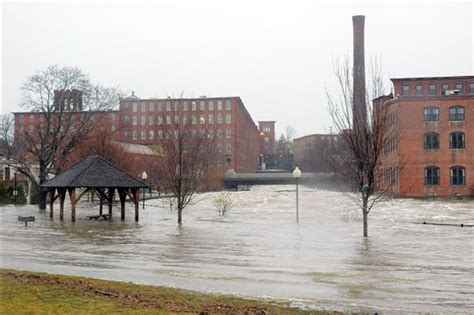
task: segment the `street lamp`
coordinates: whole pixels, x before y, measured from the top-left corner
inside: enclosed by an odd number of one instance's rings
[[[14,177],[14,188],[13,193],[15,205],[16,205],[17,201],[18,192],[17,187],[17,174],[15,170]]]
[[[147,171],[143,171],[141,175],[141,179],[145,182],[148,176],[146,172]],[[143,188],[143,197],[142,208],[145,209],[145,188]]]
[[[293,172],[293,177],[295,178],[296,182],[296,220],[297,224],[299,221],[299,207],[298,198],[299,200],[298,191],[298,179],[300,178],[302,173],[298,166],[296,166]]]

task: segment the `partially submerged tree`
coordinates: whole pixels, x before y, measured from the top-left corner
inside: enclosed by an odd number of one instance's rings
[[[360,195],[357,201],[363,216],[363,236],[368,237],[368,215],[375,204],[390,192],[393,182],[385,183],[381,181],[381,173],[383,169],[383,155],[392,140],[398,138],[398,128],[393,128],[393,125],[398,123],[398,112],[382,101],[385,89],[379,65],[376,61],[372,62],[369,70],[368,88],[364,88],[358,94],[363,96],[358,101],[364,106],[359,108],[355,105],[353,77],[349,61],[346,57],[345,62],[335,65],[335,72],[339,90],[338,96],[334,97],[327,91],[329,110],[334,125],[339,132],[343,140],[343,147],[338,163],[343,169],[341,173],[349,178]]]
[[[21,87],[22,97],[21,106],[30,112],[24,115],[30,116],[28,125],[23,125],[23,121],[16,121],[15,132],[15,139],[12,145],[12,161],[15,167],[22,173],[26,175],[39,192],[39,209],[46,209],[46,191],[40,187],[45,183],[49,175],[59,172],[67,158],[74,148],[88,137],[91,131],[101,124],[108,111],[118,103],[118,94],[115,88],[107,88],[97,84],[92,84],[88,76],[79,69],[74,67],[66,67],[50,66],[46,69],[38,72],[27,79]]]
[[[216,160],[216,138],[222,138],[222,134],[215,134],[212,126],[214,122],[210,122],[203,112],[198,110],[195,102],[181,98],[166,101],[167,110],[165,116],[155,120],[154,144],[156,144],[157,156],[150,167],[157,182],[153,184],[170,193],[174,200],[172,204],[178,212],[178,224],[182,225],[182,213],[185,207],[191,203],[196,193],[205,187],[210,169]]]
[[[215,209],[217,210],[219,216],[224,216],[229,210],[233,208],[234,204],[234,201],[231,194],[225,191],[220,193],[216,196],[215,197],[213,201]]]

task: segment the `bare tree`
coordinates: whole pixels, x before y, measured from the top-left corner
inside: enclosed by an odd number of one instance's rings
[[[177,99],[171,99],[165,102],[167,107],[167,115],[157,117],[155,121],[155,142],[158,153],[157,158],[153,159],[151,167],[155,176],[151,176],[159,182],[152,183],[156,186],[160,186],[164,191],[168,191],[174,199],[172,205],[176,208],[178,216],[178,224],[182,225],[182,210],[191,203],[196,193],[206,186],[209,171],[216,159],[215,138],[223,136],[214,134],[213,123],[206,119],[204,112],[198,110],[196,104],[190,100],[186,100],[181,97]]]
[[[14,122],[13,115],[9,114],[1,115],[0,122],[0,156],[4,156],[8,161],[12,157],[13,153],[14,129]]]
[[[49,175],[59,172],[68,156],[79,143],[88,137],[90,131],[101,124],[108,110],[112,109],[118,102],[118,94],[116,88],[108,88],[91,83],[88,76],[79,69],[74,67],[66,67],[50,66],[46,69],[38,72],[27,79],[21,87],[22,97],[21,106],[29,111],[31,117],[28,125],[23,125],[22,121],[16,122],[15,131],[13,162],[18,171],[26,175],[39,192],[40,200],[39,205],[40,209],[46,208],[46,191],[40,187],[47,180]],[[77,91],[80,95],[77,99],[73,99],[65,93],[69,91]],[[57,93],[65,90],[63,94]]]
[[[394,181],[385,182],[380,179],[383,168],[383,156],[393,139],[398,139],[398,128],[393,128],[393,124],[398,122],[398,111],[382,101],[385,89],[378,61],[372,61],[369,68],[368,88],[363,91],[366,112],[359,113],[354,109],[353,86],[353,78],[348,58],[344,62],[335,64],[334,68],[339,89],[339,95],[334,97],[327,91],[329,110],[334,125],[340,133],[343,140],[343,148],[339,163],[344,169],[341,173],[346,175],[353,183],[359,194],[357,202],[361,209],[363,216],[363,236],[368,237],[368,215],[375,204],[390,192]]]

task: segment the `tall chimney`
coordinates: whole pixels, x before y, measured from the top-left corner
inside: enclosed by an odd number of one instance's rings
[[[365,69],[364,42],[364,28],[365,16],[361,15],[352,16],[353,24],[353,127],[356,131],[358,130],[363,131],[367,123],[366,94]]]

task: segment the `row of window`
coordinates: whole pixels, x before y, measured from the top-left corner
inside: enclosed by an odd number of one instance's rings
[[[182,110],[187,112],[191,103],[191,110],[196,111],[199,104],[199,110],[203,111],[207,110],[206,109],[213,112],[215,103],[214,100],[209,100],[191,101],[190,103],[186,100],[182,101],[173,101],[169,100],[165,101],[157,100],[159,101],[151,100],[146,101],[140,101],[140,103],[136,101],[131,103],[133,112],[137,112],[140,104],[140,111],[143,112],[147,112],[147,110],[151,112],[155,111],[163,111],[164,106],[167,111],[172,111],[174,107],[175,112]],[[225,110],[231,110],[231,100],[227,99],[225,102]],[[223,110],[223,100],[217,100],[217,110]],[[129,102],[124,102],[123,105],[125,109],[129,109]]]
[[[454,87],[455,88],[453,89],[459,91],[456,93],[460,95],[464,94],[464,84],[462,83],[457,83],[453,85],[452,85],[445,83],[446,84],[442,84],[441,88],[442,92],[442,96],[447,91]],[[420,84],[415,86],[415,95],[418,96],[423,96],[426,91],[424,91],[424,86]],[[431,96],[435,96],[436,94],[436,85],[434,84],[429,84],[428,87],[428,93],[427,95]],[[411,95],[410,86],[408,85],[403,85],[402,88],[402,95],[405,96],[409,96]],[[468,93],[470,94],[474,94],[474,83],[470,83]]]
[[[466,185],[466,172],[465,167],[461,166],[454,166],[450,168],[450,185]],[[437,166],[430,166],[425,168],[425,185],[431,186],[432,185],[440,185],[440,168]]]
[[[457,131],[449,134],[449,137],[450,149],[464,149],[465,147],[465,134],[462,132]],[[428,132],[424,134],[424,148],[427,149],[439,149],[440,147],[440,138],[439,133],[433,132]]]
[[[164,138],[169,139],[171,134],[167,132],[163,132],[163,130],[149,130],[148,133],[144,130],[140,131],[133,130],[132,133],[132,140],[138,140],[138,136],[140,133],[140,140],[152,140],[156,137],[158,139],[162,139]],[[224,134],[222,129],[215,130],[215,133],[212,129],[208,131],[208,135],[210,138],[214,138],[214,136],[218,138],[223,138]],[[225,129],[225,138],[231,139],[232,133],[231,129]],[[124,130],[123,135],[128,138],[130,134],[129,130]],[[196,130],[192,130],[192,137],[196,136],[197,132]],[[201,131],[204,132],[204,130]],[[176,136],[177,138],[177,133]]]
[[[465,119],[465,111],[464,107],[457,105],[449,108],[449,121],[464,121]],[[428,107],[424,108],[424,121],[439,121],[439,108],[434,106],[430,106],[432,107]]]
[[[147,125],[147,120],[149,125],[162,125],[164,122],[168,125],[175,123],[179,124],[181,122],[185,125],[188,121],[188,115],[183,115],[182,117],[177,115],[173,117],[169,115],[165,116],[157,115],[159,116],[140,116],[140,125],[143,126]],[[206,117],[209,124],[213,124],[217,121],[217,124],[223,124],[223,114],[217,114],[217,120],[215,121],[213,113],[208,115],[209,116],[203,115],[198,116],[192,115],[191,118],[191,124],[197,124],[199,117],[199,124],[206,124]],[[232,121],[231,114],[225,114],[225,123],[230,125]],[[132,125],[138,125],[138,116],[132,116]],[[124,121],[125,125],[130,123],[130,116],[124,116]]]

